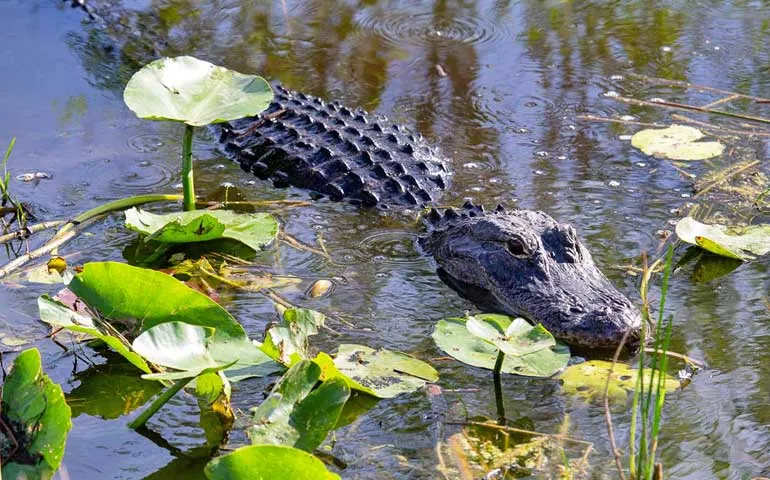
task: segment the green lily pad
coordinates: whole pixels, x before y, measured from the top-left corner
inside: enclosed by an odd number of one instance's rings
[[[122,322],[126,325],[134,325],[138,334],[164,322],[177,321],[199,326],[214,328],[217,335],[246,338],[246,334],[242,327],[225,309],[205,295],[188,287],[182,282],[167,274],[115,262],[95,262],[85,264],[82,272],[74,276],[69,285],[71,291],[106,318]]]
[[[205,474],[209,480],[340,480],[338,475],[328,471],[323,463],[312,455],[302,450],[285,446],[265,445],[254,445],[240,448],[229,454],[215,458],[208,463],[205,468]]]
[[[697,142],[705,135],[697,129],[689,126],[677,125],[662,129],[647,129],[637,132],[631,139],[632,145],[648,155],[674,160],[687,161],[709,159],[720,155],[724,152],[725,146],[718,142]]]
[[[346,401],[350,395],[350,389],[342,379],[334,379],[324,382],[317,388],[313,389],[321,376],[321,367],[310,361],[300,361],[288,370],[274,388],[266,400],[254,410],[246,431],[252,443],[261,444],[287,445],[309,451],[314,450],[322,443],[331,429],[335,426]]]
[[[532,326],[524,320],[495,314],[480,314],[466,318],[448,318],[438,322],[433,334],[433,339],[439,347],[449,355],[466,364],[487,369],[494,369],[499,350],[505,354],[501,371],[524,376],[549,377],[563,369],[568,363],[570,356],[569,348],[555,341],[552,335],[540,325]]]
[[[729,227],[717,224],[711,225],[701,223],[690,217],[685,217],[676,224],[676,233],[682,241],[696,245],[715,254],[722,256],[739,260],[751,260],[757,256],[761,256],[770,252],[770,225],[766,224],[741,227]]]
[[[563,383],[563,391],[567,393],[580,396],[588,400],[597,400],[603,398],[607,379],[612,363],[607,361],[599,360],[593,360],[569,366],[558,377]],[[632,392],[635,387],[639,370],[622,363],[616,363],[610,378],[608,396],[611,402],[615,404],[625,403],[628,398],[628,392]],[[679,381],[667,374],[663,385],[667,393],[676,390],[680,385]],[[647,386],[651,373],[651,369],[645,367],[643,375]]]
[[[175,380],[199,376],[203,371],[224,367],[225,376],[234,381],[255,376],[264,376],[280,371],[281,367],[270,359],[259,349],[259,345],[245,337],[232,337],[225,335],[216,335],[215,329],[179,322],[166,322],[155,326],[138,336],[132,344],[133,350],[152,363],[177,370],[170,372],[147,374],[142,378],[157,380]]]
[[[94,337],[102,341],[112,349],[145,373],[151,373],[150,367],[140,355],[132,351],[130,347],[125,340],[109,334],[102,331],[93,318],[83,313],[75,312],[62,303],[52,299],[46,295],[38,298],[39,313],[41,320],[55,327],[60,327],[73,332],[84,333]]]
[[[6,431],[0,431],[0,460],[2,464],[2,477],[9,479],[50,479],[59,467],[63,456],[67,435],[71,427],[71,413],[60,386],[54,383],[42,371],[40,354],[37,349],[29,349],[18,355],[2,389],[2,422],[13,432],[13,440],[8,436]]]
[[[135,208],[125,211],[127,228],[146,235],[145,241],[154,241],[166,243],[188,243],[209,241],[224,238],[240,241],[257,252],[272,242],[278,233],[279,225],[277,221],[272,215],[265,213],[239,214],[226,210],[200,210],[159,215]]]
[[[408,393],[416,390],[429,382],[434,382],[438,380],[438,373],[433,367],[422,361],[403,353],[380,349],[376,350],[365,346],[350,344],[341,344],[333,363],[338,371],[364,388],[360,390],[380,398],[391,398],[403,393]]]
[[[147,65],[133,75],[124,89],[124,101],[138,117],[157,120],[172,120],[186,123],[193,126],[201,126],[228,121],[257,114],[266,108],[272,100],[273,94],[268,82],[258,76],[242,74],[189,56],[182,56],[173,58],[162,58]]]
[[[261,350],[272,359],[285,365],[291,365],[301,359],[307,359],[308,336],[318,334],[318,329],[325,323],[325,316],[319,312],[303,308],[282,309],[281,316],[281,321],[267,330]]]

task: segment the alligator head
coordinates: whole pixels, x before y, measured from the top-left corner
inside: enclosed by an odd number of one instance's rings
[[[436,259],[442,279],[460,294],[482,308],[511,315],[519,315],[541,324],[555,336],[576,347],[603,348],[616,348],[628,330],[627,345],[632,348],[640,344],[641,316],[639,311],[596,267],[589,252],[578,240],[575,229],[571,225],[559,223],[543,212],[523,210],[507,210],[500,205],[493,213],[467,202],[460,210],[447,209],[442,216],[435,208],[426,216],[431,228],[420,240],[421,247]]]

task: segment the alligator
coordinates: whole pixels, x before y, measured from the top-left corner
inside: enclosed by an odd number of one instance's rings
[[[599,270],[571,225],[558,222],[544,212],[499,207],[489,211],[468,201],[460,208],[448,208],[442,212],[433,206],[423,218],[428,230],[418,239],[420,248],[436,260],[439,277],[462,296],[486,311],[524,317],[541,324],[556,337],[578,348],[603,349],[617,348],[625,336],[626,345],[633,348],[641,343],[641,316],[639,311]],[[291,186],[309,190],[316,196],[379,209],[431,207],[449,183],[448,160],[419,134],[406,127],[388,122],[387,118],[294,91],[274,85],[274,102],[260,115],[225,124],[221,127],[220,142],[223,150],[245,170],[280,187]]]

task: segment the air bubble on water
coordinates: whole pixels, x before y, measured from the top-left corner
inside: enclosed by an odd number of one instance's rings
[[[611,98],[615,98],[620,96],[618,92],[614,91],[608,91],[603,94],[606,97]]]
[[[515,133],[524,134],[529,133],[529,131],[528,129],[523,127],[520,127],[515,129]]]
[[[229,182],[224,182],[220,183],[220,186],[224,188],[234,188],[235,186],[233,183]]]
[[[615,180],[611,180],[609,181],[608,181],[607,185],[611,187],[619,187],[621,183]]]
[[[566,161],[567,160],[567,156],[563,155],[561,155],[557,157],[557,160],[564,161]]]
[[[637,118],[631,115],[624,115],[620,117],[621,120],[626,121],[633,121]]]
[[[214,166],[215,171],[216,170],[221,170],[226,168],[226,165],[222,164],[218,164]]]
[[[627,141],[631,140],[632,137],[633,136],[625,134],[627,135],[622,135],[618,136],[618,139],[622,141]]]
[[[535,152],[536,157],[537,156],[543,158],[549,157],[549,152],[545,151],[539,151]]]
[[[691,194],[687,193],[682,193],[681,196],[683,198],[690,198],[691,196]]]
[[[174,189],[181,190],[183,187],[182,183],[177,183],[173,185],[173,187]]]
[[[624,80],[624,76],[623,75],[615,74],[610,76],[610,80],[615,81],[619,81]]]
[[[671,52],[672,48],[669,46],[663,46],[659,49],[663,52]]]
[[[644,162],[638,162],[635,164],[639,167],[645,167],[648,165]]]
[[[665,100],[659,97],[654,97],[650,99],[649,98],[649,102],[654,103],[664,103],[665,101]]]
[[[475,169],[479,168],[479,164],[475,162],[468,162],[464,164],[463,163],[463,168],[471,169]]]
[[[544,171],[540,170],[535,170],[534,173],[536,175],[544,175],[545,173]]]

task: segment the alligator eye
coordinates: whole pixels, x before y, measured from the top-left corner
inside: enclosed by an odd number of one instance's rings
[[[522,241],[518,239],[508,239],[506,242],[506,247],[509,252],[513,255],[520,258],[525,257],[530,257],[531,252],[527,245]]]

